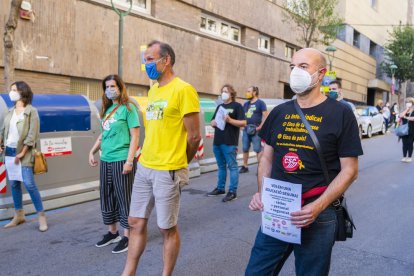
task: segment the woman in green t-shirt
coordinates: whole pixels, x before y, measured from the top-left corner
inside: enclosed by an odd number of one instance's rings
[[[103,236],[103,239],[96,244],[97,247],[103,247],[118,242],[118,245],[113,249],[112,253],[120,253],[128,250],[128,241],[129,231],[128,218],[132,189],[136,167],[135,153],[138,147],[139,135],[139,122],[137,109],[135,105],[131,103],[127,94],[125,85],[121,78],[117,75],[109,75],[102,82],[102,87],[104,92],[102,96],[102,106],[100,114],[101,120],[101,134],[92,148],[89,154],[89,164],[96,167],[98,163],[95,159],[94,154],[101,149],[100,164],[100,196],[101,210],[104,224],[108,226],[108,233]],[[117,221],[124,229],[124,237],[121,237],[117,229]]]

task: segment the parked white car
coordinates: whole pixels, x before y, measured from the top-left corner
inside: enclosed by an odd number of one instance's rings
[[[369,138],[376,133],[385,134],[386,130],[385,124],[383,116],[376,107],[372,106],[357,106],[356,111],[359,116],[358,120],[358,124],[360,129],[360,133],[365,136]]]

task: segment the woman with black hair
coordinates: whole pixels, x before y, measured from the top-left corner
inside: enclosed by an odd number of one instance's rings
[[[17,165],[21,164],[22,176],[22,181],[8,179],[11,186],[13,201],[15,210],[15,214],[11,222],[5,225],[4,228],[10,228],[25,222],[25,217],[23,208],[21,182],[23,182],[31,198],[39,218],[39,231],[45,232],[48,228],[41,198],[40,194],[36,185],[33,172],[35,143],[39,136],[39,118],[37,110],[31,105],[33,97],[33,93],[28,84],[22,81],[17,81],[11,85],[11,90],[9,94],[11,101],[16,102],[14,106],[5,117],[4,123],[0,133],[0,145],[5,146],[5,150],[0,149],[0,153],[4,153],[2,157],[10,157],[15,158],[13,162]]]

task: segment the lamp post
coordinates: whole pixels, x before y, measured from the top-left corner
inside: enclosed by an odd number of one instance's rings
[[[391,99],[394,94],[395,96],[395,73],[398,68],[395,64],[391,64],[390,66],[391,76],[392,76],[391,83]],[[400,100],[400,95],[398,95],[398,105]]]
[[[335,46],[331,45],[329,46],[324,50],[326,51],[328,55],[329,65],[329,71],[332,71],[332,63],[335,57],[335,52],[337,49]]]
[[[398,68],[395,64],[391,64],[393,65],[390,65],[390,68],[392,77],[392,81],[391,90],[392,94],[395,94],[395,73]]]
[[[121,78],[123,74],[123,37],[124,21],[124,17],[128,15],[131,10],[132,6],[132,0],[128,1],[130,5],[128,11],[124,12],[119,11],[114,5],[113,0],[111,0],[111,3],[112,7],[119,17],[119,35],[118,54],[118,74]]]

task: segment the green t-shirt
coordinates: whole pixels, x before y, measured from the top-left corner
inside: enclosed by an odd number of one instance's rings
[[[106,112],[104,117],[101,120],[101,127],[102,135],[101,148],[102,152],[101,157],[101,161],[110,162],[122,161],[127,159],[131,138],[129,130],[140,126],[138,115],[135,105],[129,104],[130,108],[130,112],[125,105],[120,105],[118,109],[108,118],[108,116],[117,105],[113,104]]]

